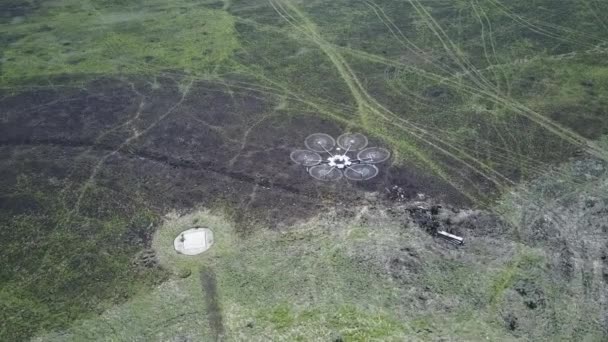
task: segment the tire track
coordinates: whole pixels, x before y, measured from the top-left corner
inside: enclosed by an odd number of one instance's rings
[[[216,166],[213,162],[197,162],[181,158],[174,158],[158,153],[147,151],[121,151],[114,153],[130,159],[139,158],[171,167],[196,171],[204,171],[212,173],[241,182],[248,183],[254,186],[264,185],[255,177],[240,172],[232,171],[225,167]],[[28,139],[0,140],[0,147],[5,146],[29,146],[33,147],[42,146],[49,146],[67,148],[88,148],[93,151],[104,152],[113,152],[115,147],[107,145],[94,144],[87,141],[76,141],[58,138],[52,139]],[[312,199],[314,197],[302,192],[298,188],[288,185],[274,182],[270,184],[270,189],[278,189],[291,194]]]
[[[207,317],[212,335],[212,341],[222,341],[225,334],[225,330],[223,322],[223,318],[219,301],[216,277],[212,268],[203,266],[200,270],[200,278],[203,294],[205,301]]]

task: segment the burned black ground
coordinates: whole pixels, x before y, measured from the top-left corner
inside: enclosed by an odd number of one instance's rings
[[[128,273],[133,266],[136,278],[152,277],[160,281],[164,277],[151,256],[140,254],[149,247],[151,234],[157,228],[158,218],[171,210],[187,211],[202,207],[214,208],[226,211],[236,223],[242,238],[258,229],[287,229],[297,221],[309,218],[330,207],[346,208],[359,204],[365,192],[374,191],[383,193],[395,184],[407,189],[407,197],[414,197],[419,193],[434,194],[450,201],[464,201],[455,189],[415,168],[390,166],[390,161],[381,166],[380,176],[368,183],[325,183],[316,181],[307,175],[305,168],[293,164],[289,157],[291,150],[302,148],[305,136],[315,132],[324,132],[337,136],[345,129],[333,122],[305,114],[295,116],[284,114],[273,100],[254,92],[228,92],[213,82],[194,82],[184,89],[182,84],[171,79],[156,80],[160,87],[154,87],[144,79],[117,79],[103,78],[79,87],[57,90],[36,90],[3,97],[0,142],[2,191],[0,204],[3,217],[4,258],[28,275],[24,281],[15,273],[4,274],[3,282],[25,290],[20,297],[29,299],[36,308],[40,289],[49,287],[44,281],[33,291],[32,278],[46,277],[58,282],[58,293],[82,293],[102,285],[107,291],[96,292],[89,307],[100,307],[124,276],[121,272],[109,271],[106,267],[116,267]],[[66,267],[71,272],[80,272],[83,263],[93,263],[88,273],[94,282],[83,279],[77,284],[64,274],[47,275],[55,265],[41,272],[37,266],[47,256],[49,243],[74,250]],[[125,258],[134,258],[133,262],[112,266],[102,259],[88,259],[87,255],[110,252],[118,247]],[[8,337],[29,335],[14,322],[31,322],[29,318],[10,310],[12,328],[7,330]],[[55,317],[67,309],[51,299],[43,316]],[[94,250],[80,254],[86,247],[77,237],[97,240]],[[112,238],[101,227],[110,227],[117,236]],[[67,300],[74,306],[81,301],[80,296]],[[67,324],[68,318],[59,320],[50,326]],[[74,236],[66,240],[65,230],[74,232]],[[24,244],[31,246],[37,252],[23,249]],[[382,140],[371,139],[374,144],[382,146]],[[30,222],[29,217],[41,217],[38,221]],[[149,219],[138,219],[142,214]]]

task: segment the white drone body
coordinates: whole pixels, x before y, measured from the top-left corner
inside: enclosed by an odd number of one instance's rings
[[[331,156],[327,158],[328,164],[330,167],[336,167],[339,169],[343,169],[352,165],[352,162],[350,161],[350,157],[344,154],[345,155],[337,155]]]

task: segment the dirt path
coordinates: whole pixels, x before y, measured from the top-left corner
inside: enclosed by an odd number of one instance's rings
[[[222,341],[225,333],[222,314],[219,301],[217,285],[214,271],[211,268],[202,266],[200,270],[200,278],[205,302],[209,325],[212,333],[212,341]]]

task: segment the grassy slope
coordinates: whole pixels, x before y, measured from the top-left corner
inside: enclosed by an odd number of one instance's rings
[[[546,162],[557,160],[577,148],[598,154],[583,143],[567,143],[573,132],[592,139],[604,132],[607,74],[605,43],[607,28],[597,16],[606,5],[596,1],[572,2],[516,1],[503,4],[493,1],[439,1],[430,3],[383,1],[372,3],[343,1],[279,2],[279,12],[297,18],[291,27],[267,2],[235,1],[210,5],[189,0],[144,2],[58,1],[46,3],[20,21],[3,21],[1,27],[9,38],[3,43],[0,86],[14,92],[24,86],[46,86],[52,77],[65,75],[89,78],[108,75],[174,75],[178,77],[215,78],[226,70],[258,80],[252,87],[273,86],[272,93],[289,99],[287,106],[291,112],[311,111],[384,138],[399,158],[415,160],[460,186],[474,198],[483,201],[485,188],[476,189],[488,179],[499,188],[506,187],[521,174],[532,177],[546,172]],[[68,319],[53,322],[34,295],[23,293],[20,302],[9,302],[10,307],[40,307],[13,326],[22,327],[38,321],[40,326],[54,328],[88,310],[75,309]],[[270,328],[275,320],[290,333],[308,316],[277,301],[270,312],[258,315]],[[517,266],[508,267],[496,280],[479,286],[497,291],[485,298],[497,298],[516,272]],[[22,227],[27,236],[40,224],[34,214],[16,218],[2,218],[11,227]],[[52,242],[61,245],[68,226],[61,219],[64,210],[50,206],[48,214],[61,229]],[[533,123],[537,113],[569,128],[550,132],[544,125]],[[378,322],[391,337],[411,330],[389,320]],[[126,218],[111,218],[97,223],[111,232],[127,223]],[[317,332],[324,335],[334,330],[347,331],[348,320],[334,319],[337,325]],[[237,253],[222,266],[248,270],[236,262],[250,256]],[[415,54],[408,40],[423,48],[427,60]],[[120,269],[124,259],[111,258],[99,266],[114,265]],[[265,268],[282,258],[282,253],[264,259]],[[334,309],[320,305],[324,317],[334,317]],[[472,308],[468,315],[454,315],[453,322],[476,316]],[[13,291],[20,286],[11,284],[3,298],[15,298]],[[350,268],[336,276],[337,283],[349,278]],[[284,277],[297,283],[300,279],[286,270]],[[424,134],[403,120],[431,130]],[[342,308],[344,318],[359,308]],[[275,283],[274,275],[268,270],[265,282]],[[432,325],[429,319],[420,318],[420,327]],[[370,280],[361,275],[360,286],[368,286]],[[110,234],[99,236],[106,244],[112,241]],[[387,29],[393,21],[402,32]],[[321,242],[307,238],[305,246]],[[131,280],[118,271],[117,279]],[[361,324],[371,331],[374,324]],[[379,302],[376,310],[385,310]],[[292,295],[282,298],[289,303]],[[250,270],[251,278],[259,272]],[[376,300],[364,297],[361,302]],[[442,34],[435,23],[447,33]]]
[[[150,211],[145,200],[114,193],[102,187],[69,182],[57,184],[42,175],[23,174],[20,181],[11,188],[2,189],[1,199],[5,204],[0,211],[1,259],[11,266],[3,268],[0,274],[1,289],[0,294],[0,340],[25,340],[39,329],[55,329],[64,327],[77,318],[101,311],[164,279],[163,270],[141,268],[136,261],[145,243],[132,241],[128,235],[137,230],[144,236],[150,233],[159,214]],[[0,25],[12,41],[2,48],[0,85],[9,92],[25,87],[58,82],[57,77],[89,80],[96,77],[129,74],[153,76],[163,72],[187,72],[194,76],[212,72],[238,47],[231,17],[224,12],[203,7],[197,2],[147,2],[144,8],[140,4],[121,2],[58,1],[45,3],[18,22],[7,20]],[[83,202],[78,205],[74,201],[86,187]]]
[[[137,341],[162,340],[170,337],[199,340],[209,339],[213,334],[210,313],[205,304],[205,296],[214,295],[220,304],[224,337],[228,340],[263,341],[269,339],[285,341],[321,341],[341,337],[346,341],[383,341],[426,340],[449,337],[461,340],[526,340],[530,338],[546,341],[580,338],[599,342],[603,335],[601,324],[588,315],[600,309],[597,302],[587,300],[579,281],[568,283],[554,277],[554,272],[547,266],[552,258],[541,248],[506,242],[505,237],[472,239],[465,249],[447,250],[437,246],[430,237],[414,226],[404,227],[401,221],[378,209],[359,207],[355,218],[343,219],[341,213],[328,213],[304,223],[285,233],[263,232],[244,240],[235,240],[232,225],[222,214],[202,210],[188,215],[168,217],[153,240],[162,264],[174,274],[173,278],[153,291],[114,308],[97,318],[79,322],[59,335],[43,335],[39,341],[70,341],[108,339]],[[172,240],[192,224],[213,227],[216,243],[209,252],[197,257],[176,256],[172,248]],[[517,295],[516,289],[521,283],[541,294],[540,307],[532,310],[524,305],[526,297]],[[217,293],[211,294],[202,287],[199,274],[212,270],[218,284]],[[517,331],[510,334],[503,321],[510,312],[519,318]],[[191,273],[186,279],[179,276]]]
[[[89,189],[90,198],[84,201],[79,212],[74,212],[72,199],[78,194],[65,190],[66,184],[51,184],[38,178],[22,176],[12,189],[4,189],[1,199],[6,204],[0,212],[0,236],[2,243],[0,257],[7,266],[0,271],[0,315],[0,339],[13,341],[24,340],[40,329],[55,329],[65,327],[74,319],[101,311],[166,278],[165,272],[158,268],[147,268],[138,263],[137,253],[146,246],[131,234],[138,230],[143,237],[150,234],[157,217],[142,203],[135,201],[126,206],[115,207],[115,200],[125,200],[122,196],[101,187],[94,186]]]
[[[88,1],[62,1],[52,2],[28,16],[19,24],[4,23],[1,28],[16,38],[3,52],[2,74],[0,79],[3,86],[18,84],[31,79],[38,80],[64,75],[109,76],[123,74],[134,74],[154,75],[160,72],[179,72],[195,75],[211,73],[230,57],[238,43],[234,35],[233,18],[222,11],[203,7],[199,2],[179,1],[161,1],[140,3]]]

